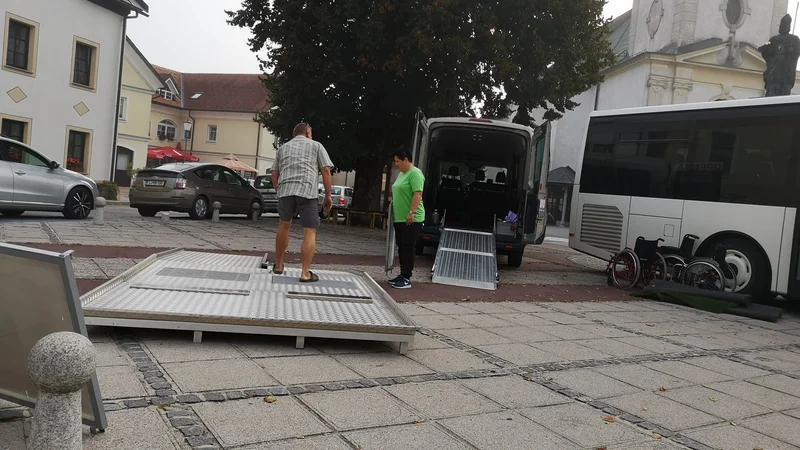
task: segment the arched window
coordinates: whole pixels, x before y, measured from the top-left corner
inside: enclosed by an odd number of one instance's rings
[[[159,122],[157,128],[157,136],[159,140],[166,140],[171,141],[175,140],[176,130],[176,125],[171,121],[166,119]]]

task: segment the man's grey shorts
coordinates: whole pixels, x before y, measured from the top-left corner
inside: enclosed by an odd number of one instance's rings
[[[296,215],[299,214],[300,221],[302,228],[311,228],[315,229],[319,227],[320,221],[318,207],[318,198],[311,199],[295,196],[287,196],[278,199],[278,212],[280,220],[286,222],[291,222]]]

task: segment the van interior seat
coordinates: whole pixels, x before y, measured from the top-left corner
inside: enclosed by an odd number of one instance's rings
[[[446,210],[453,214],[458,214],[463,209],[464,197],[463,189],[464,187],[460,176],[460,172],[457,166],[451,166],[448,170],[448,175],[442,176],[438,191],[436,205],[440,215]]]

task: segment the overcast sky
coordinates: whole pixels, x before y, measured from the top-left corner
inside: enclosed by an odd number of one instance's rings
[[[250,51],[247,42],[250,36],[249,30],[228,25],[225,10],[236,10],[241,6],[241,0],[149,0],[150,17],[141,17],[129,21],[128,35],[151,63],[184,72],[211,73],[260,73],[259,65],[255,55]],[[609,0],[605,10],[606,17],[616,17],[630,9],[634,0]],[[794,16],[796,6],[799,0],[789,0],[789,13]]]

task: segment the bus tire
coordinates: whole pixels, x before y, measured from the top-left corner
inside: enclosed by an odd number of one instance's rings
[[[741,236],[732,236],[728,235],[716,239],[706,249],[707,256],[713,257],[713,253],[715,244],[723,245],[729,247],[726,257],[726,261],[735,275],[732,291],[743,294],[748,294],[754,297],[759,297],[768,295],[770,291],[770,271],[769,262],[763,251],[749,239]]]

